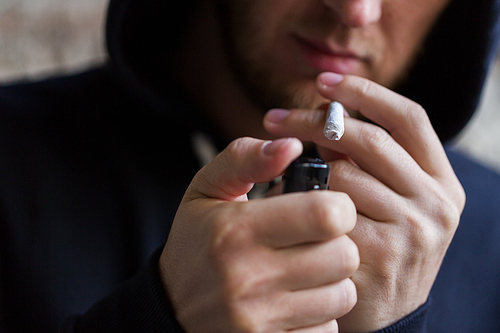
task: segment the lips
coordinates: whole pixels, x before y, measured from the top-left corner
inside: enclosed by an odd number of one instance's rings
[[[295,35],[294,38],[302,56],[309,66],[320,72],[328,71],[343,74],[349,74],[356,73],[365,60],[364,58],[352,52],[340,49],[341,48],[335,49],[323,42],[301,37]]]

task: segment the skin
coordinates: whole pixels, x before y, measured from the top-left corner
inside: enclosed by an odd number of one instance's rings
[[[180,206],[159,264],[162,281],[179,321],[187,332],[338,332],[359,332],[374,331],[398,321],[425,302],[458,223],[465,201],[464,192],[452,169],[424,110],[417,104],[391,91],[409,69],[426,35],[448,1],[350,0],[310,1],[288,0],[223,0],[216,2],[207,0],[201,3],[174,65],[180,80],[193,97],[229,139],[247,136],[276,139],[269,141],[248,138],[238,139],[195,176]],[[254,183],[268,181],[281,174],[289,163],[302,152],[301,142],[314,142],[323,158],[332,164],[331,191],[299,193],[248,201],[245,196]],[[326,113],[317,106],[334,99],[371,120],[372,124],[352,118],[346,119],[344,137],[338,142],[328,141],[322,133]],[[318,56],[317,43],[336,46],[335,55],[328,57]],[[304,53],[304,42],[297,43],[297,38],[314,41],[313,53]],[[325,66],[341,74],[322,73]],[[273,106],[283,109],[270,111],[262,117],[264,110]]]
[[[315,84],[316,77],[326,70],[312,66],[301,50],[301,44],[296,42],[296,36],[327,44],[340,52],[351,52],[359,59],[349,66],[340,64],[335,67],[337,73],[361,76],[393,89],[403,79],[418,55],[423,42],[431,27],[450,0],[401,1],[397,0],[316,0],[312,1],[282,0],[201,0],[175,62],[170,64],[187,89],[200,106],[220,127],[221,132],[230,140],[243,136],[262,138],[272,138],[262,127],[262,113],[271,108],[317,108],[328,100],[317,91]],[[199,84],[206,81],[212,84]]]
[[[352,74],[367,78],[385,86],[393,87],[404,75],[411,65],[424,38],[439,14],[446,5],[448,0],[401,1],[397,0],[326,0],[322,1],[276,0],[220,0],[226,41],[234,70],[244,87],[251,95],[252,100],[258,101],[266,109],[278,106],[287,107],[317,108],[324,99],[316,90],[314,80],[327,66],[322,69],[310,65],[301,50],[301,44],[297,39],[326,44],[339,53],[352,52],[357,59],[354,64],[340,63],[333,67],[333,71],[343,74]]]
[[[358,268],[359,256],[356,244],[346,235],[356,224],[356,211],[353,203],[345,193],[326,191],[312,193],[298,193],[259,200],[247,201],[246,194],[255,182],[268,181],[283,171],[287,165],[301,153],[302,145],[298,139],[283,139],[270,142],[244,137],[235,141],[206,167],[199,172],[188,189],[176,215],[170,235],[160,262],[160,271],[180,323],[187,332],[306,332],[337,331],[336,319],[348,313],[357,301],[354,283],[349,278]]]
[[[361,259],[360,267],[352,278],[357,287],[359,301],[351,312],[338,321],[343,331],[356,332],[372,331],[389,325],[410,313],[425,302],[433,284],[443,258],[456,229],[465,203],[465,194],[451,167],[425,112],[419,105],[373,82],[354,76],[347,76],[337,85],[324,84],[325,78],[332,74],[321,74],[318,79],[318,90],[326,96],[358,111],[363,115],[384,128],[352,118],[345,118],[346,131],[341,141],[328,141],[322,134],[324,114],[319,110],[291,110],[285,118],[276,122],[270,111],[264,121],[266,128],[276,135],[293,135],[303,140],[315,142],[326,161],[340,154],[349,157],[331,162],[332,168],[330,184],[331,190],[347,193],[355,204],[358,214],[356,228],[348,235],[358,246]]]

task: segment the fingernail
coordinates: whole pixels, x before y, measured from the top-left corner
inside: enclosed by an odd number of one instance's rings
[[[282,109],[272,109],[268,111],[266,115],[266,120],[273,123],[278,123],[282,121],[283,119],[287,117],[290,112],[290,110]]]
[[[318,78],[319,83],[325,88],[329,88],[333,87],[339,83],[344,79],[344,76],[340,74],[329,72],[325,72],[327,73],[322,73]]]
[[[280,138],[282,139],[278,139],[271,141],[266,141],[262,146],[262,151],[267,155],[272,156],[276,154],[282,150],[292,139],[293,138]]]

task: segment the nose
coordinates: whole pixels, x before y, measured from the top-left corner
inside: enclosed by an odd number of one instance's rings
[[[322,0],[325,5],[334,11],[340,18],[343,24],[353,28],[366,26],[379,21],[382,13],[382,0]]]

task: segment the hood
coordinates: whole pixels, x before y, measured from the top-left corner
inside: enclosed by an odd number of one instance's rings
[[[165,63],[173,52],[177,43],[180,39],[184,28],[188,24],[190,9],[196,5],[193,1],[126,0],[110,0],[106,25],[106,43],[110,61],[109,65],[117,74],[120,80],[131,93],[135,94],[145,101],[148,106],[156,110],[168,110],[179,105],[166,98],[165,91],[176,89],[166,77],[165,73],[160,71],[159,63]],[[164,114],[163,115],[177,119],[182,113]],[[168,94],[168,96],[177,95],[181,91]]]
[[[500,0],[452,0],[429,36],[421,54],[407,79],[397,91],[422,105],[427,111],[435,129],[442,141],[446,141],[452,138],[467,124],[478,105],[487,73],[495,56],[500,35]],[[176,88],[165,86],[165,73],[159,73],[158,63],[167,61],[177,46],[183,31],[189,23],[190,13],[194,11],[196,0],[174,1],[144,0],[111,0],[109,7],[106,37],[111,66],[115,68],[127,84],[156,107],[164,108],[168,107],[168,102],[165,98],[165,91]],[[176,117],[181,117],[180,113],[176,113]]]

